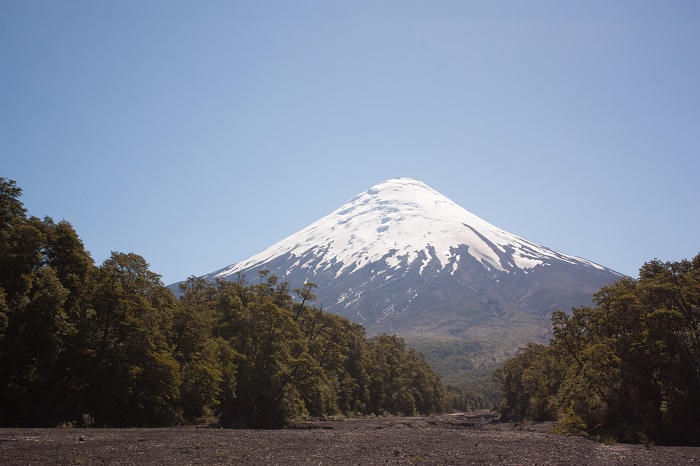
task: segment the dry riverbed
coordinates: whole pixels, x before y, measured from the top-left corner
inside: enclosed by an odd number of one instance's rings
[[[233,464],[256,465],[392,465],[396,464],[451,465],[684,465],[700,464],[700,448],[682,447],[654,447],[648,449],[641,445],[618,444],[607,446],[583,438],[559,436],[548,433],[549,425],[524,426],[496,423],[486,412],[432,417],[386,418],[299,423],[291,428],[279,430],[236,430],[188,427],[143,429],[0,429],[0,464],[7,465],[213,465]]]

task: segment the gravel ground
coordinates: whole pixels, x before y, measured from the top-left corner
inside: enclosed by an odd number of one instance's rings
[[[560,436],[547,433],[548,425],[525,426],[495,423],[486,414],[464,414],[423,418],[388,418],[300,423],[292,428],[280,430],[232,430],[190,427],[143,429],[0,429],[0,464],[11,465],[208,465],[231,464],[258,465],[381,465],[407,464],[440,465],[700,465],[700,447],[655,447],[648,449],[641,445],[618,444],[607,446],[581,438]]]

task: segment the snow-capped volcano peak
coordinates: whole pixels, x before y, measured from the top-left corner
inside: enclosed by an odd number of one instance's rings
[[[433,260],[436,268],[454,273],[465,251],[487,269],[505,272],[530,269],[554,261],[562,261],[601,269],[605,268],[586,260],[553,251],[506,232],[477,217],[418,180],[407,178],[398,178],[382,182],[357,196],[335,211],[307,227],[246,260],[216,272],[212,276],[222,278],[240,271],[249,270],[284,256],[289,265],[286,275],[299,268],[306,269],[311,274],[332,270],[338,276],[358,270],[369,264],[375,264],[378,269],[390,270],[420,260],[420,273]]]
[[[422,182],[409,178],[399,178],[382,182],[355,197],[330,214],[246,260],[206,275],[205,279],[238,279],[239,275],[251,277],[264,268],[295,288],[308,281],[317,284],[316,297],[324,309],[344,316],[364,325],[370,334],[384,332],[423,337],[432,335],[441,338],[511,338],[513,346],[547,335],[550,315],[553,310],[592,304],[592,293],[620,278],[620,274],[584,259],[554,251],[509,233],[472,214]]]

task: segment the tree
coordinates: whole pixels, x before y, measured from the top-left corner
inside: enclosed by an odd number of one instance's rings
[[[0,376],[7,383],[0,388],[0,422],[7,424],[40,425],[54,425],[56,421],[72,414],[78,402],[81,376],[77,361],[84,348],[80,344],[81,312],[86,310],[86,297],[93,268],[92,261],[71,226],[66,222],[54,223],[49,217],[42,221],[34,217],[27,217],[26,209],[19,200],[22,191],[13,182],[0,178]]]
[[[539,419],[550,416],[556,408],[561,419],[560,430],[614,438],[625,441],[648,439],[661,443],[700,444],[700,254],[695,259],[663,263],[657,260],[643,264],[638,281],[626,277],[600,290],[594,297],[595,307],[581,307],[573,310],[572,316],[557,310],[552,317],[552,339],[548,347],[530,347],[506,362],[496,378],[502,393],[501,415],[505,419]]]
[[[214,328],[217,318],[218,290],[213,284],[200,278],[192,277],[179,286],[184,293],[174,312],[172,330],[170,339],[173,353],[180,366],[181,383],[180,390],[181,404],[185,421],[192,422],[209,418],[213,418],[215,411],[222,402],[230,401],[234,398],[236,366],[235,365],[236,353],[229,341],[214,336]]]
[[[302,335],[288,311],[264,299],[252,301],[240,314],[240,332],[233,341],[236,351],[242,356],[240,360],[233,418],[227,421],[256,426],[280,426],[289,418],[301,413],[302,407],[299,393],[296,386],[299,382],[316,374],[318,369],[306,351],[306,345]]]
[[[96,421],[101,424],[116,425],[165,425],[178,421],[180,413],[176,410],[180,383],[179,366],[169,349],[165,336],[171,324],[172,308],[162,305],[161,298],[163,286],[158,275],[148,270],[148,265],[142,257],[134,254],[112,253],[97,272],[93,325],[93,343],[94,353],[90,362],[92,374],[87,395],[87,402]],[[162,307],[154,307],[156,301]]]
[[[24,304],[14,309],[3,339],[2,358],[2,374],[4,382],[2,393],[3,419],[12,420],[19,425],[30,425],[39,422],[55,422],[58,418],[58,411],[64,395],[61,391],[62,385],[57,383],[61,377],[62,364],[61,355],[66,349],[66,338],[74,329],[68,321],[64,308],[68,293],[59,281],[54,270],[49,267],[41,267],[34,277],[31,289]]]
[[[19,199],[22,194],[22,189],[16,186],[16,181],[0,177],[0,231],[4,232],[9,227],[18,221],[26,218],[27,212],[25,207]]]
[[[367,371],[370,379],[370,400],[368,409],[375,414],[391,414],[414,415],[418,413],[427,414],[441,411],[444,398],[444,391],[436,376],[422,357],[412,349],[406,353],[404,339],[391,335],[382,334],[372,338],[368,343],[368,367]]]

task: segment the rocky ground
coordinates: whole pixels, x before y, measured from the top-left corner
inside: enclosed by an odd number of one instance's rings
[[[385,465],[402,464],[447,465],[700,465],[700,448],[682,447],[666,447],[619,444],[608,446],[578,437],[559,436],[548,433],[549,425],[524,426],[496,423],[487,412],[432,417],[384,418],[300,423],[284,430],[232,430],[190,427],[147,429],[0,429],[0,463],[7,465],[138,465],[152,464],[203,465],[233,464],[256,465]]]

